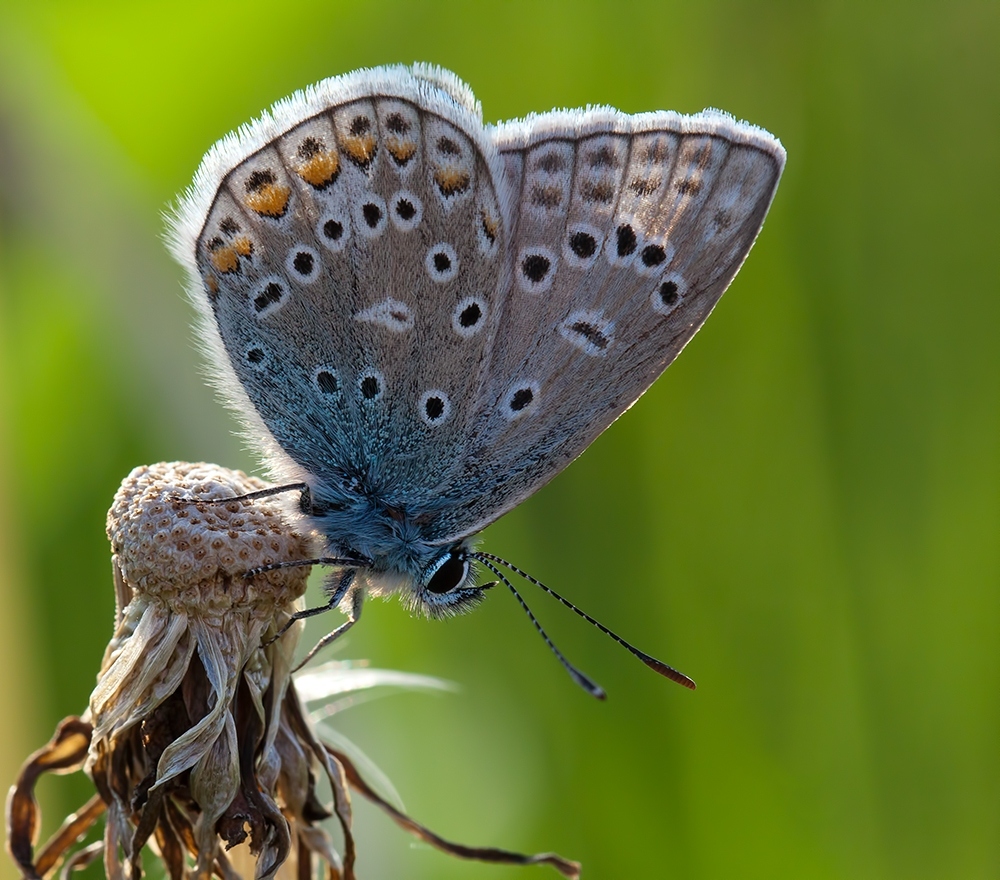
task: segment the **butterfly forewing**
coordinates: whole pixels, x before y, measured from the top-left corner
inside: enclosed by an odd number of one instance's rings
[[[776,188],[785,155],[779,144],[763,132],[712,111],[692,118],[666,113],[628,117],[613,111],[597,110],[576,113],[556,112],[501,126],[495,134],[506,171],[505,182],[517,191],[510,248],[511,279],[490,356],[489,380],[476,421],[482,426],[456,480],[455,508],[448,524],[458,533],[478,530],[532,493],[574,459],[660,375],[704,322],[752,246]]]
[[[319,107],[316,100],[300,101],[299,120],[226,173],[197,242],[197,264],[211,310],[210,327],[218,331],[228,364],[274,443],[300,470],[284,468],[288,477],[304,472],[317,483],[358,485],[401,507],[421,509],[434,497],[429,478],[459,461],[474,427],[469,424],[481,392],[483,356],[498,315],[497,295],[508,238],[490,159],[496,157],[480,123],[437,82],[418,81],[407,73],[398,91]]]

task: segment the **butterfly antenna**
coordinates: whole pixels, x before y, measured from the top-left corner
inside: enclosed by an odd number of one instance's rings
[[[638,649],[611,630],[540,581],[498,556],[477,551],[474,556],[496,574],[501,577],[500,572],[489,562],[494,562],[505,567],[549,594],[623,647],[656,672],[677,683],[692,690],[696,689],[696,683],[687,675]]]
[[[488,560],[496,557],[483,558],[484,554],[476,553],[475,557],[501,580],[513,594],[545,642],[577,684],[594,697],[600,700],[606,699],[606,691],[572,664],[568,660],[554,644],[530,609],[525,601],[506,576]]]
[[[310,490],[308,484],[303,482],[297,482],[276,486],[272,486],[239,495],[206,499],[202,498],[178,496],[170,500],[177,502],[195,502],[212,505],[233,502],[244,502],[258,500],[290,492],[297,491],[306,495],[311,504],[311,498],[308,494]]]

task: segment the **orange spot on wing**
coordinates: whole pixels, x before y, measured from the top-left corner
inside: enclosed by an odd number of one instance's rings
[[[483,230],[491,242],[495,241],[499,230],[499,224],[497,220],[485,211],[483,211],[481,217]]]
[[[332,150],[317,153],[299,165],[296,170],[299,176],[306,182],[316,188],[322,188],[333,182],[340,170],[340,160],[338,154]]]
[[[244,257],[250,257],[253,251],[253,244],[250,238],[245,236],[241,236],[233,240],[232,247],[239,256]]]
[[[466,190],[471,182],[471,175],[461,167],[451,166],[444,166],[434,171],[434,179],[442,193],[446,196],[451,196]]]
[[[257,213],[265,216],[277,218],[283,216],[287,208],[290,195],[290,188],[284,185],[273,183],[266,183],[248,194],[243,198],[246,206]]]
[[[400,164],[404,164],[412,158],[417,151],[417,145],[415,141],[411,140],[404,140],[394,137],[390,137],[386,142],[386,147],[395,160]]]
[[[224,274],[239,270],[239,256],[232,244],[217,248],[209,253],[209,259],[211,263],[217,271]]]
[[[340,140],[340,144],[344,152],[356,163],[360,165],[368,164],[374,156],[376,151],[376,138],[373,134],[343,136]]]

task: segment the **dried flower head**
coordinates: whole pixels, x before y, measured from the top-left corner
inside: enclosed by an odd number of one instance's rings
[[[298,696],[290,672],[301,623],[284,630],[305,590],[308,567],[287,567],[247,576],[248,572],[279,562],[315,558],[313,537],[295,527],[275,497],[243,498],[268,486],[239,472],[205,464],[168,463],[135,469],[123,483],[108,516],[116,594],[116,626],[85,716],[64,719],[50,743],[29,758],[7,801],[8,848],[26,878],[49,875],[106,809],[104,839],[70,855],[65,870],[87,864],[103,853],[106,877],[140,879],[144,848],[159,856],[172,880],[188,877],[312,877],[319,867],[332,880],[353,878],[355,857],[349,785],[387,811],[400,825],[441,850],[463,857],[513,864],[549,863],[569,878],[578,876],[579,866],[551,853],[529,856],[496,849],[465,847],[440,838],[385,801],[361,776],[349,757],[317,738]],[[33,849],[41,818],[33,794],[35,782],[43,772],[70,772],[82,768],[92,778],[98,794],[72,816],[36,856]],[[379,684],[378,675],[352,685],[350,668],[328,673],[346,676],[330,692]],[[321,822],[336,815],[343,839],[340,853]],[[332,807],[323,804],[320,779],[330,784]]]

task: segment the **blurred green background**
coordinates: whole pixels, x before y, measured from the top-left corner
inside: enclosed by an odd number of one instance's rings
[[[983,878],[1000,876],[1000,373],[997,197],[1000,193],[1000,5],[982,0],[798,2],[332,2],[52,2],[0,1],[0,555],[1,779],[48,738],[57,719],[84,709],[112,623],[113,596],[103,518],[119,481],[137,464],[185,458],[253,469],[254,460],[231,435],[233,421],[202,384],[178,270],[164,253],[162,213],[213,141],[295,88],[360,66],[427,59],[454,70],[473,86],[490,121],[554,107],[606,102],[626,110],[723,108],[776,132],[790,154],[784,179],[755,251],[711,320],[665,377],[565,475],[488,531],[486,549],[505,555],[700,683],[694,694],[666,682],[545,597],[526,593],[559,645],[610,691],[602,705],[572,685],[509,597],[495,591],[479,612],[442,624],[410,619],[396,603],[372,603],[339,655],[451,679],[463,686],[457,695],[404,694],[351,709],[338,724],[388,773],[415,816],[455,840],[573,856],[591,878]],[[378,814],[360,807],[361,877],[456,878],[555,877],[549,871],[461,864],[412,843]],[[42,788],[49,826],[86,797],[80,781],[47,780]]]

